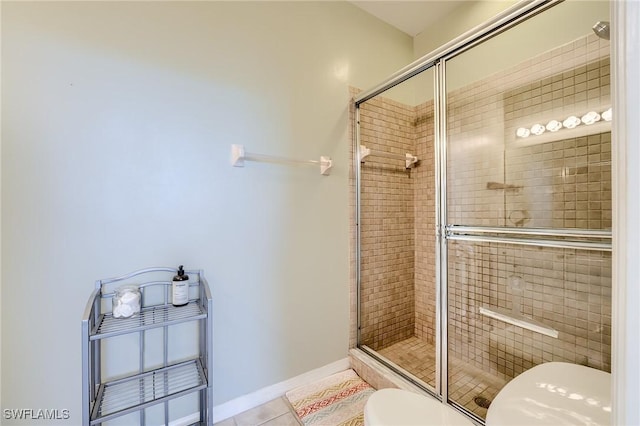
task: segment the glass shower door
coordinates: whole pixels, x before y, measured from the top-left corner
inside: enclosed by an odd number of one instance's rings
[[[610,371],[611,347],[611,159],[609,65],[609,42],[590,31],[596,21],[608,20],[608,2],[563,2],[489,39],[446,59],[443,66],[446,85],[446,248],[443,253],[446,284],[446,385],[443,391],[448,400],[483,419],[494,396],[511,379],[535,365],[550,361],[565,361]]]
[[[436,388],[436,356],[437,350],[435,253],[436,249],[435,220],[434,125],[433,70],[429,69],[357,105],[359,132],[359,225],[360,262],[359,267],[359,346],[387,364],[428,388]]]

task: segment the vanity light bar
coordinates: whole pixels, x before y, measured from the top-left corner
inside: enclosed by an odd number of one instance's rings
[[[529,128],[521,127],[516,130],[516,138],[526,138],[532,135],[537,136],[541,135],[546,132],[556,132],[564,128],[567,129],[572,129],[580,125],[591,125],[601,120],[607,121],[608,122],[612,120],[612,111],[611,107],[601,113],[601,114],[595,111],[590,111],[579,118],[573,115],[568,117],[561,122],[554,119],[550,121],[545,125],[538,123],[534,124]]]

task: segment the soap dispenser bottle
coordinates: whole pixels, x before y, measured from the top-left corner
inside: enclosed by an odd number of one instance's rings
[[[172,304],[175,306],[183,306],[187,304],[189,300],[189,285],[188,281],[189,279],[188,275],[186,275],[182,265],[180,265],[176,275],[173,277],[172,286]]]

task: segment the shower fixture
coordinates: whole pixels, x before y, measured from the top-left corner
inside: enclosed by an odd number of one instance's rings
[[[597,36],[603,39],[609,40],[610,38],[610,23],[607,21],[598,21],[592,28],[592,29]]]

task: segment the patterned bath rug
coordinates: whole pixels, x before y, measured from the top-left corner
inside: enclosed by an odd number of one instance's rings
[[[286,396],[300,419],[305,426],[362,426],[364,422],[364,407],[368,398],[375,390],[358,376],[352,369],[335,374],[308,385],[302,386],[286,393]]]

